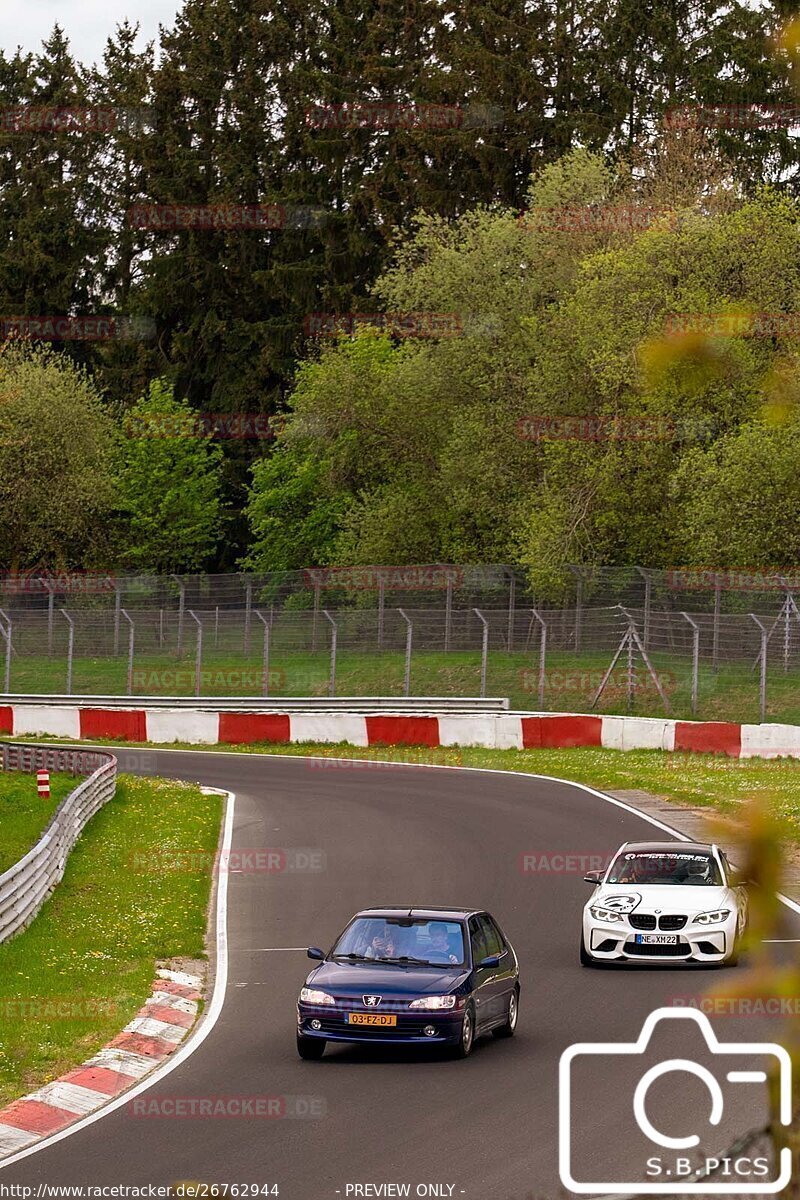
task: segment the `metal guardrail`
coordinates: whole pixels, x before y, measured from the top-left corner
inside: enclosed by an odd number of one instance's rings
[[[8,940],[32,921],[63,876],[69,854],[91,818],[116,792],[117,759],[112,753],[20,744],[2,744],[0,748],[0,762],[4,770],[32,771],[42,769],[88,773],[88,777],[81,782],[59,806],[41,839],[25,856],[0,876],[0,943]]]
[[[354,713],[390,713],[394,714],[440,712],[495,713],[509,711],[509,699],[497,697],[297,697],[191,697],[135,696],[0,694],[0,705],[40,705],[64,707],[161,708],[185,708],[196,710],[253,712],[342,711]]]

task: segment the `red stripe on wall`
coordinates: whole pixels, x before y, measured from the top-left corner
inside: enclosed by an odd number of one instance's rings
[[[10,706],[0,706],[0,733],[13,734],[13,708]]]
[[[94,709],[80,709],[80,738],[104,737],[135,741],[147,741],[146,715],[143,710],[113,710],[92,708]]]
[[[288,743],[290,739],[290,715],[280,714],[269,714],[222,712],[220,715],[219,742],[238,744],[258,742],[271,742]]]
[[[576,715],[560,715],[556,716],[521,718],[523,748],[567,748],[585,746],[601,746],[602,718],[594,716]]]
[[[739,757],[741,750],[741,728],[740,724],[721,722],[693,723],[686,722],[676,722],[675,750],[722,753],[734,757]]]
[[[366,716],[368,744],[399,745],[422,745],[434,747],[440,745],[438,717],[428,716]]]

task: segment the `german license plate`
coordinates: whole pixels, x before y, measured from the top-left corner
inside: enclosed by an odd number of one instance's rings
[[[364,1013],[352,1012],[348,1014],[348,1023],[352,1025],[384,1027],[392,1027],[397,1025],[397,1015]]]
[[[676,934],[638,934],[634,936],[636,944],[659,945],[675,945],[679,942]]]

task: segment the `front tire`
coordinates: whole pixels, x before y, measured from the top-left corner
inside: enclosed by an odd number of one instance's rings
[[[475,1019],[474,1012],[471,1007],[467,1007],[462,1024],[460,1037],[458,1042],[454,1048],[454,1056],[459,1059],[463,1059],[469,1056],[472,1050],[474,1044],[475,1030]]]
[[[509,1001],[508,1015],[506,1023],[492,1030],[493,1035],[498,1038],[508,1038],[513,1037],[518,1019],[519,989],[515,988],[512,992]]]
[[[326,1045],[326,1041],[322,1039],[308,1038],[297,1034],[297,1050],[301,1059],[306,1060],[317,1060],[321,1059],[325,1051]]]
[[[584,937],[582,932],[580,942],[580,966],[589,968],[595,966],[595,961],[586,949]]]

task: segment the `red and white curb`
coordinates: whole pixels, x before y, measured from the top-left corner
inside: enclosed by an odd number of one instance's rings
[[[98,1110],[141,1080],[173,1053],[188,1034],[197,1017],[202,985],[201,977],[159,968],[152,993],[145,1005],[118,1036],[91,1058],[59,1079],[16,1101],[0,1111],[0,1159],[24,1149]]]
[[[401,701],[397,713],[353,713],[334,711],[281,712],[279,698],[273,711],[235,712],[214,710],[213,700],[188,708],[115,708],[112,702],[105,706],[85,706],[77,699],[73,705],[19,704],[0,706],[0,732],[16,736],[45,735],[75,740],[105,738],[117,741],[200,744],[305,743],[345,743],[360,747],[383,746],[472,747],[510,749],[593,747],[624,750],[645,749],[718,753],[732,757],[800,757],[800,727],[786,724],[685,721],[670,718],[561,713],[436,713],[433,699],[430,714],[403,714]]]

